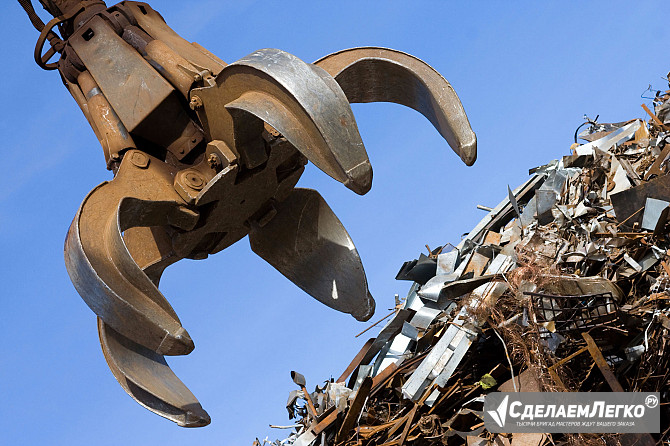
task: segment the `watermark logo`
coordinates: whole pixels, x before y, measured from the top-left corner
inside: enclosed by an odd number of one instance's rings
[[[507,408],[509,396],[505,396],[500,404],[496,410],[492,411],[488,411],[489,414],[493,419],[500,427],[504,427],[507,413]]]
[[[648,395],[645,399],[645,404],[648,408],[652,409],[656,407],[659,403],[659,400],[657,396],[652,394],[653,395]]]
[[[485,397],[484,408],[484,418],[485,426],[490,432],[509,433],[649,433],[660,432],[660,394],[651,392],[532,392],[510,393],[492,392]]]

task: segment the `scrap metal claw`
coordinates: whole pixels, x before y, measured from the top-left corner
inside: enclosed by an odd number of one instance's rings
[[[102,146],[108,168],[114,172],[114,179],[97,186],[84,200],[68,232],[65,247],[66,267],[76,290],[97,316],[102,351],[112,372],[127,393],[146,408],[185,427],[204,426],[211,420],[193,395],[170,369],[163,355],[185,355],[193,350],[194,342],[157,286],[165,267],[183,258],[202,259],[227,247],[248,235],[252,250],[307,293],[328,306],[365,322],[375,311],[359,255],[347,231],[317,191],[295,187],[308,161],[358,194],[365,194],[372,186],[372,169],[349,103],[389,101],[410,107],[425,115],[467,166],[476,160],[476,140],[461,103],[450,84],[432,68],[413,56],[385,48],[355,48],[332,54],[310,64],[279,49],[261,49],[229,65],[198,45],[184,40],[146,3],[125,1],[109,8],[102,0],[39,0],[54,19],[44,26],[28,0],[18,0],[40,33],[34,59],[43,69],[57,70],[90,124]],[[55,63],[49,60],[58,52],[61,56]],[[51,48],[42,56],[47,41]]]

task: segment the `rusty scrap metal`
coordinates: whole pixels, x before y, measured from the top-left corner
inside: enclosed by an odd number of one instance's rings
[[[467,166],[476,160],[476,139],[461,103],[451,85],[426,63],[408,54],[385,48],[354,48],[329,55],[311,64],[279,49],[260,49],[229,65],[199,45],[182,39],[146,2],[124,1],[109,8],[102,0],[39,0],[54,19],[43,25],[29,0],[19,0],[39,34],[35,50],[36,64],[47,70],[57,70],[100,142],[107,167],[115,178],[96,187],[84,200],[71,225],[65,245],[66,266],[74,286],[98,318],[99,334],[106,360],[120,384],[139,404],[183,426],[203,426],[210,420],[193,395],[170,370],[163,356],[189,354],[195,344],[157,285],[165,268],[183,258],[202,259],[227,247],[248,235],[252,250],[314,298],[363,322],[373,315],[375,306],[359,256],[347,231],[317,191],[294,188],[309,161],[357,194],[365,194],[372,186],[372,169],[349,103],[391,101],[422,112]],[[361,363],[369,362],[383,345],[376,342],[363,356]],[[399,311],[400,321],[408,320],[410,310]]]

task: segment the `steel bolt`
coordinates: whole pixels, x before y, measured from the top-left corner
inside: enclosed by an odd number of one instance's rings
[[[149,164],[149,159],[147,155],[143,153],[138,151],[134,151],[131,155],[130,157],[130,161],[136,166],[143,169],[147,167]]]
[[[193,95],[189,104],[189,105],[192,110],[200,109],[203,105],[203,103],[200,97],[196,95]]]
[[[218,155],[213,153],[212,153],[208,156],[207,161],[210,167],[215,170],[221,166],[221,161]]]
[[[193,189],[198,190],[202,189],[204,185],[204,180],[200,174],[194,171],[189,171],[182,175],[187,185]]]
[[[275,137],[279,137],[281,135],[279,131],[278,131],[273,127],[266,123],[265,125],[265,129],[273,136]]]

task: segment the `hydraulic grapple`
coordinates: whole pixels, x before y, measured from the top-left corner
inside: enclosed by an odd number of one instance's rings
[[[373,172],[349,103],[383,101],[406,105],[425,115],[467,166],[476,160],[476,139],[459,99],[450,84],[434,69],[411,55],[384,48],[353,48],[326,56],[312,64],[278,49],[261,49],[229,65],[199,45],[182,39],[147,3],[124,1],[110,8],[101,0],[39,0],[54,19],[44,25],[28,0],[18,0],[40,34],[35,51],[36,64],[47,70],[58,70],[65,85],[81,109],[102,146],[107,168],[114,172],[114,179],[97,186],[84,200],[68,232],[65,247],[66,266],[75,288],[97,316],[101,345],[109,367],[126,392],[146,408],[183,426],[204,426],[211,421],[194,396],[169,368],[163,355],[183,355],[192,352],[194,343],[158,287],[163,269],[182,258],[203,259],[248,235],[252,250],[307,293],[328,306],[363,321],[370,318],[375,310],[361,261],[350,236],[317,191],[295,187],[308,161],[359,195],[370,190]]]

